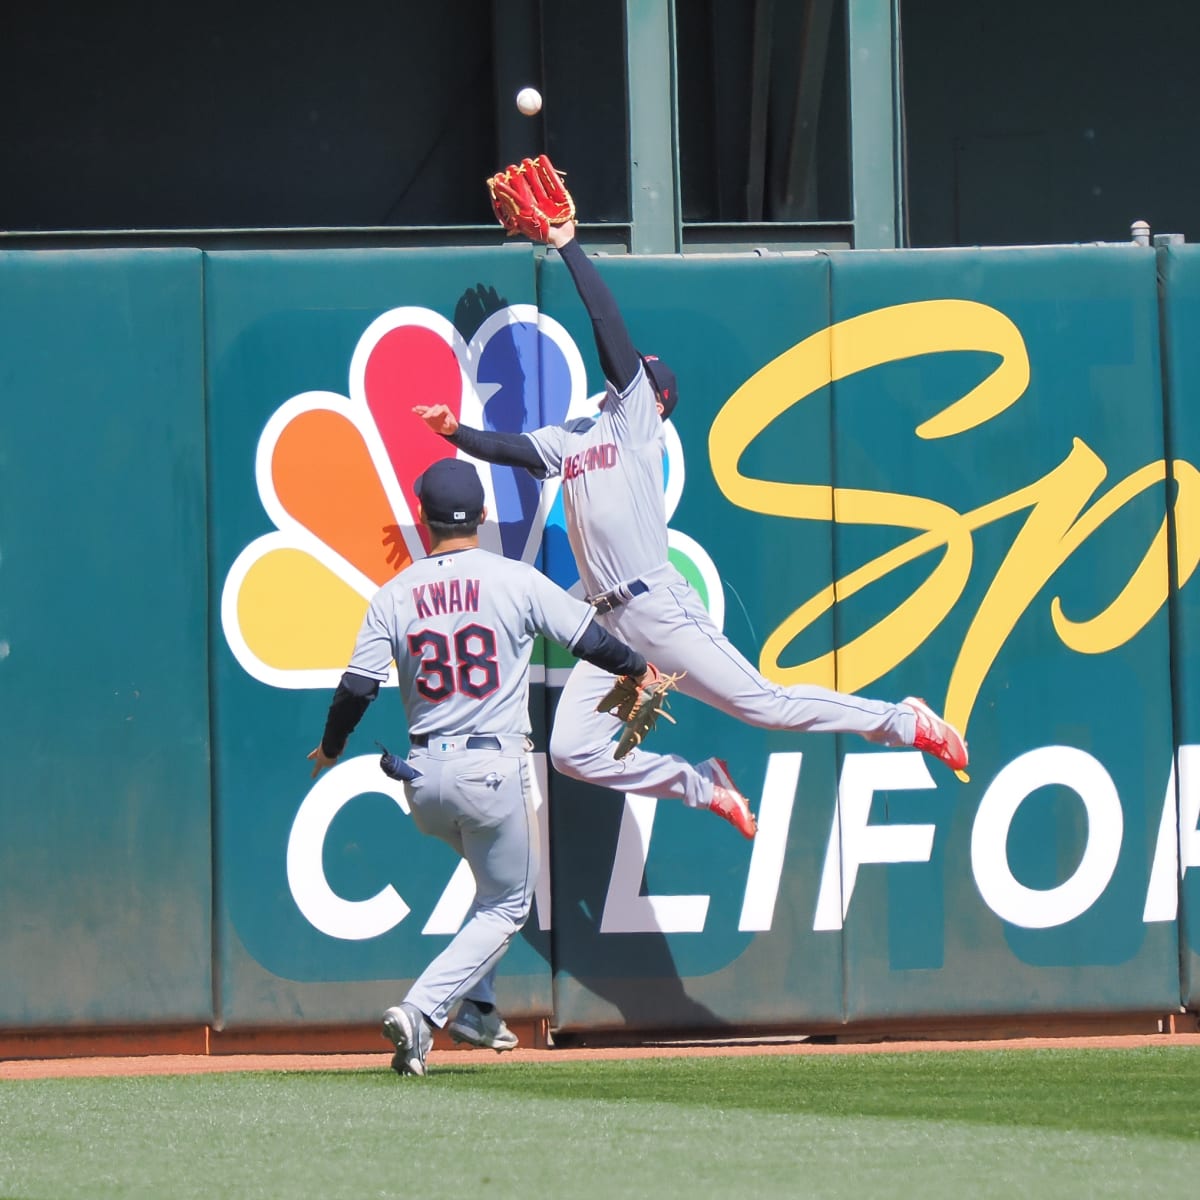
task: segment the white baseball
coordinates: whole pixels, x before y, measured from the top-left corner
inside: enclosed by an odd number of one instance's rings
[[[538,90],[532,87],[525,87],[518,92],[516,98],[516,105],[520,112],[527,116],[537,115],[542,106],[542,98]]]

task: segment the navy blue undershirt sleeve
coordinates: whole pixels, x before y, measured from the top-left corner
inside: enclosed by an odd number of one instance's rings
[[[577,240],[573,238],[558,250],[571,275],[581,299],[590,316],[601,367],[605,377],[622,394],[634,379],[641,364],[640,356],[634,346],[613,294]]]
[[[455,433],[448,436],[448,440],[474,457],[490,463],[527,469],[540,477],[545,474],[545,466],[532,441],[526,435],[479,430],[459,424]]]
[[[331,702],[321,743],[322,750],[326,757],[334,759],[340,756],[350,735],[356,727],[370,704],[379,693],[379,681],[347,670],[342,676]]]
[[[648,666],[643,656],[609,633],[597,622],[593,620],[578,638],[572,651],[575,656],[583,659],[615,675],[629,675],[640,676]]]

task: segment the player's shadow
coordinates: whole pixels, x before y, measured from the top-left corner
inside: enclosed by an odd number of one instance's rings
[[[468,288],[456,303],[453,321],[454,325],[465,341],[469,342],[487,318],[509,305],[507,299],[499,295],[494,286],[479,283],[473,288]]]
[[[528,375],[527,332],[518,334],[517,325],[494,330],[485,348],[475,348],[486,364],[483,382],[495,386],[486,402],[484,425],[490,431],[511,434],[527,432],[541,425],[537,378]],[[524,468],[494,465],[490,469],[495,505],[491,516],[500,526],[502,551],[509,557],[523,558],[531,531],[530,520],[538,508],[541,484]],[[487,319],[510,305],[491,285],[480,283],[462,293],[455,307],[455,328],[468,343]]]
[[[584,988],[620,1016],[584,1018],[583,1025],[644,1031],[663,1030],[713,1030],[729,1024],[688,994],[664,933],[617,934],[600,932],[624,808],[621,794],[567,778],[549,768],[550,843],[542,852],[550,855],[553,904],[552,927],[549,935],[539,931],[536,917],[526,924],[524,937],[548,962],[555,978],[555,1019],[572,1026],[578,1003],[563,994],[566,988]],[[538,747],[546,746],[545,729],[538,729],[540,712],[536,700],[531,707]],[[554,702],[548,698],[546,709],[552,711]]]
[[[566,976],[621,1014],[612,1024],[641,1031],[714,1029],[727,1023],[689,994],[663,932],[601,933],[600,924],[605,908],[624,806],[622,795],[560,777],[552,779],[551,828],[557,823],[561,834],[552,847],[553,892],[552,965],[560,982]],[[572,1011],[579,1006],[564,995],[562,982],[555,988],[558,1019],[572,1025]]]
[[[386,552],[388,566],[397,573],[410,563],[410,554],[405,536],[406,531],[411,539],[420,540],[420,544],[425,545],[428,536],[426,531],[414,524],[403,527],[397,524],[390,524],[382,527],[380,541]]]

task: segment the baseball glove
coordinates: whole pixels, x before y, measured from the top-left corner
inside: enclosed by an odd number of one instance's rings
[[[488,178],[487,184],[496,217],[509,236],[520,234],[540,243],[547,242],[550,227],[564,224],[575,217],[575,203],[563,180],[563,174],[556,169],[546,155],[542,154],[535,159],[525,158]]]
[[[617,717],[625,724],[614,752],[614,758],[620,760],[641,743],[662,717],[675,724],[675,718],[666,710],[669,691],[677,687],[686,672],[675,674],[663,674],[649,663],[650,673],[648,681],[640,686],[634,678],[628,675],[619,677],[597,706],[596,712],[606,712]]]

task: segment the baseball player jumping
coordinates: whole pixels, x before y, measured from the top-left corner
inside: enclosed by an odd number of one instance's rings
[[[482,431],[461,425],[446,405],[418,406],[413,410],[429,427],[478,460],[525,468],[540,479],[560,474],[568,536],[589,601],[607,628],[639,650],[662,672],[681,675],[679,690],[747,723],[769,729],[855,734],[887,746],[915,746],[959,771],[968,765],[967,748],[959,733],[916,697],[890,704],[813,686],[782,687],[767,680],[715,626],[699,597],[669,561],[663,473],[664,437],[662,425],[679,400],[675,375],[664,363],[635,349],[611,291],[577,241],[572,218],[555,225],[539,212],[523,181],[523,192],[496,212],[508,229],[554,245],[565,262],[591,320],[606,387],[597,419],[580,419],[519,435]],[[722,759],[711,758],[694,765],[677,756],[636,749],[616,760],[610,742],[621,724],[615,716],[595,710],[609,683],[601,671],[583,662],[573,669],[560,701],[550,743],[552,764],[565,775],[621,791],[662,798],[680,798],[690,807],[711,808],[750,838],[757,832],[755,820]],[[545,157],[537,190],[562,186]],[[533,222],[519,218],[509,227],[513,209],[535,208]],[[513,168],[496,180],[515,179]]]
[[[430,529],[431,553],[402,571],[372,597],[349,664],[332,699],[321,743],[309,754],[314,776],[334,763],[395,662],[412,747],[407,762],[387,755],[382,765],[403,782],[414,822],[421,832],[442,839],[469,862],[477,892],[464,926],[414,983],[402,1003],[385,1011],[382,1028],[396,1048],[392,1066],[399,1074],[424,1075],[434,1026],[443,1027],[457,1040],[503,1052],[518,1042],[495,1007],[494,969],[530,912],[540,857],[530,775],[529,665],[534,639],[541,632],[590,664],[600,679],[626,674],[641,682],[655,674],[643,656],[607,632],[595,618],[595,609],[561,589],[533,567],[480,549],[476,530],[486,515],[483,486],[474,467],[461,459],[442,459],[417,480],[418,520]],[[452,1007],[461,1000],[455,1019],[447,1024]]]

